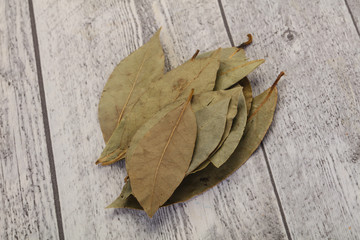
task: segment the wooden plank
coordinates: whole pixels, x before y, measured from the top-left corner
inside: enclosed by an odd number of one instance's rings
[[[167,58],[167,67],[172,68],[189,59],[198,48],[204,51],[229,44],[217,2],[187,1],[174,1],[128,1],[99,3],[95,1],[53,1],[47,4],[35,3],[35,15],[37,24],[45,90],[48,106],[54,153],[64,225],[65,238],[72,239],[159,239],[232,239],[267,238],[280,239],[286,236],[262,152],[258,151],[248,164],[218,187],[188,202],[162,209],[150,220],[144,213],[133,210],[104,210],[105,206],[118,196],[126,174],[123,162],[109,167],[99,167],[94,164],[104,145],[97,118],[97,106],[102,89],[109,75],[117,63],[142,44],[162,25],[161,36]]]
[[[243,2],[223,0],[226,15],[234,41],[239,42],[244,41],[244,35],[249,32],[254,34],[254,44],[247,49],[251,57],[265,57],[267,61],[251,78],[258,87],[254,89],[263,90],[271,84],[279,71],[284,70],[287,75],[279,84],[279,102],[273,125],[264,142],[265,148],[292,237],[296,239],[359,239],[360,233],[360,167],[360,50],[360,42],[349,13],[343,1],[331,0],[314,2],[310,4],[306,1],[262,1],[258,0]]]
[[[349,9],[351,16],[353,19],[355,26],[356,29],[359,35],[360,35],[360,2],[357,0],[347,0],[345,1]]]
[[[49,165],[44,130],[37,76],[29,14],[29,8],[27,1],[14,0],[10,1],[0,1],[0,137],[0,239],[58,239],[58,233]]]

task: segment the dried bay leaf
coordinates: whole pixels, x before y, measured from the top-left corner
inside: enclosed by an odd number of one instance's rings
[[[251,110],[251,106],[253,98],[252,93],[252,88],[250,82],[247,77],[244,77],[239,83],[243,88],[243,93],[246,101],[247,111],[248,116],[250,111]]]
[[[232,98],[229,107],[227,118],[225,129],[222,137],[221,140],[216,148],[213,152],[212,155],[221,147],[229,135],[233,125],[233,121],[237,114],[238,114],[238,110],[239,104],[240,94],[242,90],[242,87],[238,86],[234,88],[233,87],[234,93],[232,96]]]
[[[140,127],[155,114],[164,107],[172,102],[186,98],[192,89],[195,89],[195,94],[213,90],[218,69],[220,64],[219,60],[221,49],[217,49],[207,58],[197,59],[191,59],[180,66],[167,73],[157,81],[142,95],[128,112],[127,116],[121,120],[105,147],[100,157],[96,163],[100,163],[103,165],[109,165],[123,158],[133,136]]]
[[[230,132],[220,148],[216,152],[210,156],[209,161],[217,167],[219,167],[226,162],[235,150],[239,143],[244,131],[247,119],[247,111],[245,98],[242,90],[239,95],[238,112],[234,119],[232,127]]]
[[[229,48],[223,48],[220,58],[220,65],[216,81],[215,90],[226,89],[230,87],[246,76],[254,70],[260,65],[266,61],[263,59],[255,60],[251,61],[247,61],[246,55],[244,50],[240,48],[233,47]],[[203,58],[208,56],[212,54],[212,51],[199,55],[198,58]]]
[[[117,125],[137,100],[151,85],[163,75],[164,69],[164,54],[160,42],[160,30],[158,30],[149,41],[120,62],[113,71],[104,87],[100,100],[98,110],[99,121],[105,142],[107,142],[112,134]]]
[[[188,169],[186,174],[190,174],[194,170],[204,161],[207,159],[219,143],[225,129],[226,122],[226,118],[231,97],[228,97],[223,100],[207,106],[200,110],[195,113],[197,124],[197,135],[195,147],[191,163]]]
[[[125,184],[119,197],[108,206],[105,208],[122,208],[139,209],[143,209],[139,203],[136,199],[132,194],[132,190],[131,188],[130,181],[127,181]]]
[[[173,109],[178,108],[182,103],[181,101],[177,101],[173,103],[166,106],[157,113],[149,120],[144,124],[139,129],[134,136],[126,153],[127,162],[131,161],[132,154],[136,148],[138,143],[152,127],[160,121],[167,114]],[[135,198],[132,194],[132,190],[130,185],[130,181],[127,181],[123,187],[122,191],[120,195],[114,202],[110,204],[107,208],[124,208],[143,209]],[[129,198],[129,201],[125,200]]]
[[[240,95],[240,93],[242,90],[242,88],[241,87],[237,87],[230,90],[234,91],[233,92],[229,106],[227,118],[226,125],[223,137],[222,136],[222,140],[227,139],[225,138],[229,135],[232,125],[233,125],[233,121],[236,116],[238,112],[238,107]]]
[[[131,161],[127,162],[126,166],[130,181],[133,194],[150,218],[154,215],[158,208],[166,202],[179,185],[183,179],[191,161],[195,144],[197,128],[195,113],[192,111],[190,102],[193,94],[193,90],[185,103],[166,114],[159,122],[152,127],[138,143],[132,154]]]
[[[126,157],[126,167],[129,175],[125,179],[125,184],[120,195],[108,208],[126,208],[143,209],[151,218],[160,207],[185,201],[211,188],[226,178],[241,166],[258,147],[272,122],[277,100],[276,84],[284,73],[280,74],[274,84],[267,90],[253,99],[251,85],[246,76],[265,60],[248,61],[243,48],[252,42],[252,36],[248,34],[249,40],[235,48],[220,49],[205,53],[197,57],[199,49],[189,61],[164,75],[164,56],[159,39],[160,29],[149,41],[118,64],[106,83],[99,104],[99,120],[106,145],[96,164],[108,165]]]
[[[204,192],[225,179],[245,163],[260,144],[272,122],[277,102],[277,96],[276,81],[272,87],[253,99],[250,117],[242,138],[236,149],[229,159],[219,168],[217,168],[211,164],[201,171],[187,176],[175,191],[168,201],[163,206],[185,201]],[[142,209],[138,202],[132,195],[128,195],[128,197],[123,197],[119,196],[109,207],[116,208],[123,208]],[[124,188],[128,189],[131,186],[129,181],[125,184]]]

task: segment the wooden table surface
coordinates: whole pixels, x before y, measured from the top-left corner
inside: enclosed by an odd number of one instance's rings
[[[238,1],[232,0],[107,0],[103,1],[53,0],[1,0],[0,8],[0,239],[258,239],[360,239],[360,0],[265,0]],[[273,123],[261,146],[244,166],[217,187],[189,201],[161,209],[151,220],[143,212],[125,209],[103,209],[120,193],[126,173],[123,162],[102,168],[93,164],[104,146],[97,116],[98,101],[106,80],[118,62],[147,41],[161,25],[161,39],[166,56],[166,68],[171,69],[189,59],[197,49],[205,51],[219,47],[227,47],[247,40],[246,33],[253,33],[254,43],[246,49],[250,59],[265,58],[267,62],[249,76],[256,95],[268,87],[282,69],[287,75],[278,85],[279,100]]]

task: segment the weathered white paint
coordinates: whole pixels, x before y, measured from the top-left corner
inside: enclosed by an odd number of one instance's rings
[[[258,57],[265,56],[267,62],[251,77],[257,85],[255,89],[260,90],[269,86],[281,69],[287,74],[279,84],[279,102],[273,125],[264,141],[264,145],[286,217],[290,232],[294,239],[359,239],[360,235],[360,84],[360,40],[344,1],[330,0],[317,1],[310,4],[306,1],[275,1],[271,0],[263,1],[258,0],[241,2],[226,0],[224,5],[231,32],[235,42],[242,41],[243,35],[249,32],[253,33],[255,42],[248,50],[250,56]]]
[[[58,234],[49,165],[43,123],[37,76],[29,14],[29,9],[27,1],[13,0],[11,1],[0,1],[0,239],[58,239]]]
[[[166,62],[168,70],[182,63],[198,49],[205,51],[229,44],[217,1],[106,1],[102,3],[95,1],[47,1],[35,0],[34,6],[48,109],[65,235],[67,239],[287,239],[262,149],[258,150],[244,166],[220,185],[191,201],[161,209],[151,221],[144,213],[133,210],[107,210],[103,208],[119,194],[126,173],[123,162],[109,167],[98,167],[93,164],[104,146],[97,119],[97,106],[102,88],[115,65],[147,40],[158,27],[163,26],[161,38],[167,58]],[[274,123],[264,142],[265,149],[292,238],[297,239],[357,239],[360,234],[359,172],[360,138],[360,88],[358,79],[360,75],[360,41],[345,2],[334,0],[320,1],[310,4],[304,1],[237,1],[223,0],[224,9],[235,44],[244,41],[248,32],[253,33],[255,42],[247,51],[250,58],[266,57],[267,62],[250,75],[256,94],[270,85],[280,70],[285,70],[287,75],[279,84],[279,102]],[[27,2],[14,1],[0,3],[0,147],[0,221],[0,239],[58,239],[55,211],[37,80],[33,46]],[[358,2],[347,0],[356,23]]]

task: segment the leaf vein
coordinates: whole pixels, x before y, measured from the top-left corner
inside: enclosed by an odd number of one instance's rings
[[[165,146],[162,152],[155,171],[153,185],[152,183],[152,188],[150,202],[150,209],[152,209],[153,199],[155,188],[156,183],[159,170],[161,164],[167,149],[174,135],[175,131],[177,128],[178,127],[183,115],[191,100],[194,90],[192,90],[190,95],[183,107],[175,125],[172,130],[169,136]]]

